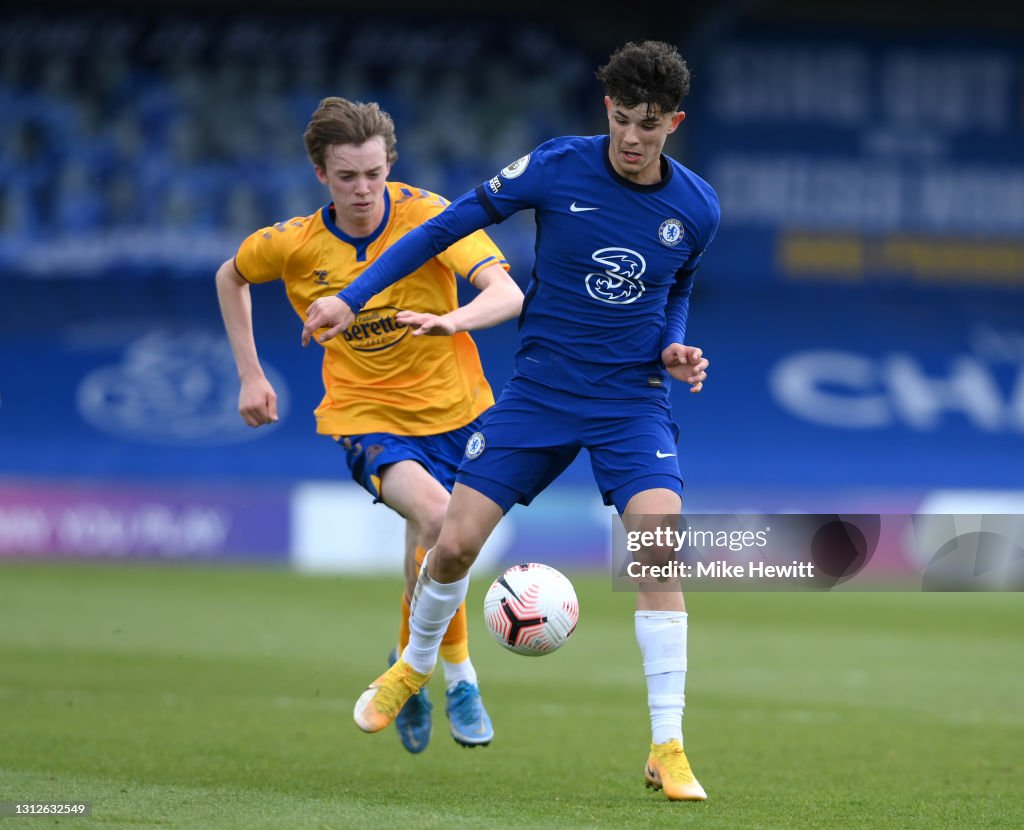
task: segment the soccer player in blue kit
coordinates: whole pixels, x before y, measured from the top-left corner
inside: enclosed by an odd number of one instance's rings
[[[625,44],[596,74],[604,86],[609,135],[548,140],[403,238],[337,296],[317,299],[308,309],[302,343],[322,327],[321,343],[341,332],[371,297],[465,235],[531,207],[537,223],[536,263],[520,319],[521,340],[514,376],[469,440],[440,535],[421,569],[412,608],[410,641],[399,660],[361,695],[353,712],[358,727],[371,733],[383,729],[431,676],[445,628],[467,593],[470,567],[499,520],[515,503],[528,504],[586,447],[602,497],[627,520],[645,516],[679,516],[683,486],[676,453],[678,429],[672,420],[669,398],[670,377],[690,384],[692,392],[700,391],[708,363],[699,349],[682,345],[694,273],[719,224],[719,202],[711,186],[661,151],[685,116],[678,106],[689,90],[689,69],[673,45],[655,41]],[[644,780],[672,800],[704,800],[706,796],[683,751],[682,719],[686,670],[687,616],[681,589],[677,583],[639,585],[634,623],[648,689],[652,739]],[[658,553],[664,562],[673,554],[667,549]]]

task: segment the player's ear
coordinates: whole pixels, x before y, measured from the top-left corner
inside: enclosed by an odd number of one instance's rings
[[[606,108],[607,116],[611,117],[614,104],[611,98],[607,94],[604,98],[604,103]]]
[[[685,112],[679,111],[673,115],[667,132],[670,133],[674,132],[679,125],[685,118]]]
[[[324,169],[318,165],[314,165],[314,170],[317,178],[320,183],[324,185],[328,185],[328,179],[326,173]]]

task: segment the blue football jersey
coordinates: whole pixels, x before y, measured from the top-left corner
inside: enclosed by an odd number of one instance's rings
[[[475,191],[476,197],[495,223],[524,208],[534,208],[537,222],[536,260],[520,321],[521,345],[516,364],[519,373],[543,383],[593,397],[632,397],[645,388],[666,390],[668,378],[660,359],[669,291],[680,281],[689,281],[719,225],[719,203],[712,186],[679,163],[662,155],[662,180],[652,185],[637,185],[616,173],[609,158],[607,136],[554,138],[505,168]]]
[[[397,242],[360,277],[338,295],[357,312],[369,298],[463,236],[529,207],[535,211],[537,230],[535,263],[520,321],[521,344],[516,361],[517,372],[535,381],[585,397],[620,399],[641,395],[666,396],[669,378],[660,358],[666,327],[666,308],[683,306],[675,327],[680,338],[693,274],[719,226],[719,203],[713,188],[691,171],[663,154],[661,182],[641,186],[617,174],[608,156],[609,136],[554,138],[515,162]]]

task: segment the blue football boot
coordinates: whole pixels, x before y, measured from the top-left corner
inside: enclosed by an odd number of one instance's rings
[[[465,747],[484,746],[489,744],[493,738],[494,732],[490,717],[484,707],[478,685],[462,680],[446,692],[446,712],[450,721],[451,734],[456,742]]]

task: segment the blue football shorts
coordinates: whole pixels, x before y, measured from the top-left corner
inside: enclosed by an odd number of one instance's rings
[[[380,481],[383,466],[406,460],[417,461],[436,480],[450,492],[454,485],[456,475],[468,438],[481,428],[479,418],[462,427],[445,433],[425,436],[406,436],[380,432],[336,437],[338,444],[344,449],[346,461],[353,480],[369,492],[376,503],[381,501]]]
[[[649,489],[666,488],[682,496],[683,486],[677,455],[679,432],[666,401],[641,398],[630,400],[590,399],[553,389],[517,375],[507,384],[498,402],[481,417],[481,425],[469,438],[457,480],[494,500],[506,513],[515,503],[528,504],[563,472],[583,447],[589,451],[593,475],[606,505],[614,505],[621,515],[632,496]]]

